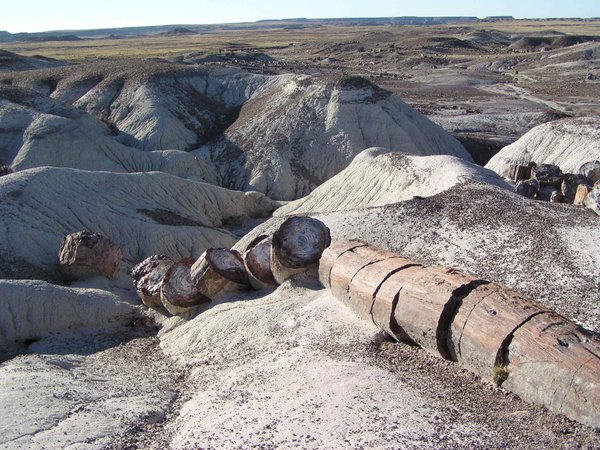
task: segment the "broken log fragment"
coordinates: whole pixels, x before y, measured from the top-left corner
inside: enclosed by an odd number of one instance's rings
[[[59,269],[64,278],[69,281],[88,278],[96,276],[104,276],[108,278],[113,278],[118,269],[122,259],[122,252],[120,248],[108,238],[102,235],[85,231],[72,233],[65,236],[62,241],[58,257]]]
[[[224,248],[213,248],[205,251],[192,266],[191,271],[192,280],[196,288],[206,297],[212,300],[221,293],[232,290],[243,288],[250,284],[243,259],[237,251]]]
[[[175,263],[172,259],[164,255],[154,255],[147,258],[135,266],[132,272],[132,276],[134,280],[134,284],[137,293],[145,306],[150,307],[163,307],[160,296],[160,288],[164,277],[168,270]]]
[[[514,331],[502,357],[508,377],[502,386],[509,389],[525,400],[541,405],[593,427],[600,427],[600,342],[587,332],[556,313],[547,312],[535,316]]]
[[[271,248],[272,238],[265,235],[261,235],[249,244],[244,254],[243,258],[246,269],[248,273],[249,280],[252,287],[258,290],[269,287],[278,286],[274,278],[271,269]]]
[[[280,284],[295,274],[302,272],[317,265],[323,252],[331,244],[330,232],[327,226],[322,222],[316,219],[308,217],[291,217],[285,220],[273,236],[271,248],[271,268],[275,281]]]
[[[186,258],[170,266],[165,274],[161,285],[160,294],[162,305],[166,308],[168,312],[174,315],[180,314],[186,312],[191,308],[210,301],[210,300],[201,293],[195,286],[192,281],[191,274],[191,268],[194,263],[193,258]]]

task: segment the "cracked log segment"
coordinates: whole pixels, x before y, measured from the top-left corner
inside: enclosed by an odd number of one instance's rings
[[[172,259],[164,255],[153,255],[136,265],[132,271],[132,275],[137,293],[145,306],[150,307],[162,307],[163,305],[161,301],[160,290],[163,279],[168,270],[175,263]]]
[[[271,269],[271,250],[272,238],[266,235],[261,235],[251,242],[246,249],[243,256],[244,263],[247,271],[250,283],[254,289],[260,290],[260,289],[278,286],[274,278]]]
[[[330,231],[324,223],[316,219],[308,217],[291,217],[287,218],[273,235],[271,247],[271,271],[276,282],[280,284],[295,274],[303,272],[312,267],[316,267],[323,252],[331,243]]]
[[[349,307],[361,318],[370,320],[393,337],[402,341],[413,341],[435,354],[449,360],[457,361],[473,372],[510,390],[528,401],[539,404],[593,427],[600,426],[600,352],[600,341],[565,318],[507,288],[443,267],[425,267],[359,241],[339,241],[332,244],[321,256],[319,275],[322,284],[330,289],[333,295]]]
[[[60,247],[58,259],[59,269],[64,278],[70,281],[98,276],[104,276],[111,279],[116,273],[122,260],[122,252],[120,248],[108,238],[102,235],[85,231],[68,234],[64,237]]]
[[[185,258],[178,262],[171,265],[165,274],[162,281],[160,289],[160,297],[162,304],[168,312],[174,315],[184,313],[197,306],[210,301],[210,299],[203,295],[192,282],[191,269],[194,263],[194,259],[190,258]]]
[[[250,283],[243,259],[239,252],[225,248],[213,248],[205,251],[191,267],[191,273],[192,281],[196,289],[205,297],[212,300],[222,293],[247,287]]]

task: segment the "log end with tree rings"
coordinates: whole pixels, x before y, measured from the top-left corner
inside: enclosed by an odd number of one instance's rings
[[[249,277],[251,285],[256,289],[277,286],[277,283],[274,278],[271,268],[271,248],[272,238],[266,235],[261,235],[249,244],[244,254],[244,261]]]
[[[210,299],[203,295],[196,287],[192,281],[191,272],[191,268],[195,261],[190,258],[186,258],[172,265],[165,274],[161,287],[160,294],[162,305],[166,308],[168,312],[174,315],[183,313],[194,307],[206,302],[210,302]]]
[[[132,276],[134,280],[134,284],[137,293],[145,306],[150,307],[163,307],[160,296],[160,290],[163,279],[168,270],[175,263],[172,259],[164,255],[153,255],[135,266],[132,272]]]
[[[242,258],[238,251],[222,248],[206,250],[192,266],[191,271],[192,280],[197,289],[206,297],[213,299],[223,292],[241,288],[250,284],[248,275]]]
[[[324,223],[316,219],[308,217],[293,217],[286,219],[273,236],[271,248],[271,267],[275,280],[280,284],[291,276],[317,264],[323,252],[331,243],[330,231]]]
[[[205,258],[212,269],[221,276],[228,280],[238,284],[247,286],[250,284],[244,263],[244,260],[238,251],[225,248],[211,248],[206,251]]]

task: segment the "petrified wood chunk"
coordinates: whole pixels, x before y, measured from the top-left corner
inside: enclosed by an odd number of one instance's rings
[[[219,294],[223,292],[244,287],[250,284],[243,259],[237,251],[224,248],[213,248],[204,252],[193,265],[191,269],[191,275],[194,284],[201,293],[208,298],[213,299]]]
[[[550,202],[553,196],[556,200],[556,194],[561,192],[556,188],[552,186],[545,186],[541,188],[540,188],[535,196],[536,201],[537,200]],[[561,200],[562,198],[562,193],[561,195]]]
[[[514,189],[515,193],[522,196],[533,199],[537,193],[539,189],[539,183],[533,179],[528,180],[519,181],[516,185]]]
[[[82,231],[66,235],[62,242],[59,253],[59,267],[60,271],[65,278],[69,280],[73,280],[92,277],[100,275],[111,278],[115,275],[122,259],[122,252],[120,248],[106,237],[102,235],[86,231]]]
[[[544,313],[534,317],[516,330],[505,355],[505,360],[508,377],[503,385],[527,401],[543,405],[555,411],[593,427],[600,427],[600,342],[582,329],[558,314],[552,313]]]
[[[330,232],[327,226],[322,222],[316,219],[308,217],[292,217],[285,220],[273,236],[271,247],[271,268],[275,281],[280,284],[293,275],[304,271],[310,267],[316,266],[323,252],[331,244]]]
[[[538,181],[541,187],[546,186],[554,186],[560,188],[564,176],[561,170],[558,166],[551,164],[541,164],[532,170],[532,178]]]
[[[532,166],[512,165],[509,170],[509,178],[515,182],[530,179],[532,171]]]
[[[600,215],[600,183],[596,183],[593,188],[584,199],[584,205],[589,208],[593,210],[596,214]]]
[[[172,259],[164,255],[153,255],[135,266],[132,272],[132,276],[134,280],[134,284],[137,293],[145,306],[152,307],[163,307],[160,296],[160,288],[165,275],[169,269],[174,263]]]
[[[195,261],[191,258],[186,258],[174,264],[166,271],[160,290],[160,296],[163,306],[173,315],[180,314],[187,311],[191,308],[211,300],[204,296],[197,288],[192,281],[191,272],[191,268]]]
[[[580,184],[577,188],[577,189],[573,203],[574,203],[574,205],[580,206],[584,205],[585,198],[586,198],[590,191],[591,191],[592,187],[584,184]]]
[[[277,285],[271,270],[271,248],[272,238],[266,235],[261,235],[249,244],[243,256],[245,266],[248,273],[250,284],[256,289],[261,289],[267,287],[272,287]]]
[[[585,163],[579,168],[578,173],[585,176],[589,178],[592,184],[600,181],[600,160],[594,160]]]
[[[561,192],[563,195],[563,203],[574,203],[575,198],[577,190],[579,185],[587,185],[591,187],[592,183],[590,179],[583,175],[565,174],[563,181],[561,185]]]

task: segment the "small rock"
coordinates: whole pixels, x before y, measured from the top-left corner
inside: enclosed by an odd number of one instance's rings
[[[593,184],[589,178],[583,175],[569,174],[565,174],[561,186],[561,192],[563,195],[563,203],[574,203],[576,193],[579,185],[587,185],[591,186]]]
[[[562,182],[563,178],[563,174],[561,170],[558,166],[550,164],[542,164],[532,169],[532,177],[539,182],[540,186],[554,186],[559,188]]]
[[[578,173],[589,178],[592,184],[596,183],[596,182],[600,181],[600,160],[594,160],[585,163],[578,169]]]
[[[584,184],[580,184],[577,189],[574,200],[574,204],[579,206],[584,205],[585,198],[586,198],[589,193],[592,189],[592,187]]]
[[[122,259],[122,252],[120,248],[106,237],[102,235],[85,231],[68,234],[63,240],[59,253],[59,268],[63,276],[68,280],[84,279],[100,275],[111,279],[117,271]]]
[[[554,196],[555,200],[557,198],[557,194],[560,194],[560,193],[555,187],[551,186],[545,186],[541,188],[540,188],[535,196],[536,201],[537,200],[550,202],[553,196]],[[561,193],[560,198],[562,199],[562,195]]]
[[[561,192],[557,190],[554,190],[550,198],[550,202],[553,203],[561,203],[563,197]]]
[[[595,185],[586,197],[584,201],[584,205],[589,208],[593,210],[596,214],[600,215],[600,185]]]
[[[539,184],[534,178],[529,180],[519,181],[516,185],[514,191],[519,195],[529,198],[533,199],[535,196],[539,189]]]

